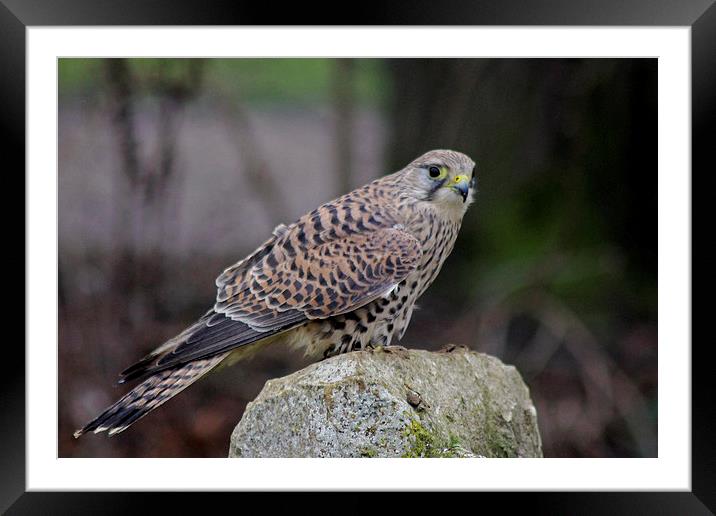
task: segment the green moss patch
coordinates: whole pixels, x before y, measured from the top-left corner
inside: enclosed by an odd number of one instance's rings
[[[410,448],[401,456],[404,458],[452,458],[457,457],[455,450],[460,446],[459,439],[453,435],[446,441],[427,429],[416,419],[411,419],[410,423],[404,428],[403,435],[409,439],[410,443]]]

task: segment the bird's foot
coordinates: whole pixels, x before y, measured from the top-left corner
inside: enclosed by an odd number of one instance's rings
[[[386,353],[395,354],[404,358],[407,358],[408,353],[408,349],[403,346],[399,345],[388,345],[386,346],[382,346],[382,350]]]
[[[467,346],[463,345],[451,344],[449,344],[439,350],[438,352],[441,353],[451,353],[457,351],[465,351],[469,349]]]

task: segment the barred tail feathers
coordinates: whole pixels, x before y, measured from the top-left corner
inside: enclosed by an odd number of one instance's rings
[[[119,384],[137,379],[141,383],[74,434],[75,438],[90,431],[96,433],[107,431],[110,436],[122,432],[132,424],[182,391],[221,363],[228,365],[249,357],[267,344],[276,340],[287,328],[280,328],[269,331],[257,331],[247,324],[216,313],[211,309],[202,318],[134,364],[120,374]]]
[[[75,439],[87,432],[99,433],[105,431],[111,436],[120,433],[144,416],[178,394],[197,380],[217,366],[229,353],[218,355],[188,363],[175,368],[163,370],[149,377],[91,421],[81,429],[74,433]]]

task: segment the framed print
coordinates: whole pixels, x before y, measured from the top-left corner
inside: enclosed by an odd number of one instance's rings
[[[537,2],[527,7],[502,2],[358,14],[355,24],[296,25],[237,7],[177,4],[102,8],[79,1],[62,3],[6,1],[0,8],[3,41],[4,144],[26,169],[26,349],[13,360],[26,369],[6,378],[4,452],[3,507],[21,514],[51,502],[73,513],[100,503],[131,511],[139,502],[102,491],[398,490],[526,491],[544,513],[589,506],[602,513],[639,503],[646,508],[699,513],[714,509],[713,451],[706,350],[692,343],[691,226],[692,178],[712,170],[715,8],[710,1],[645,3]],[[111,385],[124,367],[122,387]]]

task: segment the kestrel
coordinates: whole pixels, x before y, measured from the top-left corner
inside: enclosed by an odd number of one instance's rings
[[[316,359],[374,346],[389,346],[394,339],[401,339],[407,329],[416,301],[433,281],[452,250],[465,212],[472,201],[475,183],[474,162],[464,154],[449,150],[434,150],[424,154],[399,171],[383,177],[323,205],[288,225],[278,225],[270,238],[246,258],[226,269],[216,280],[218,290],[214,306],[194,324],[121,373],[119,383],[141,379],[141,383],[74,434],[76,438],[88,431],[118,434],[222,363],[233,363],[275,341],[298,347]]]

